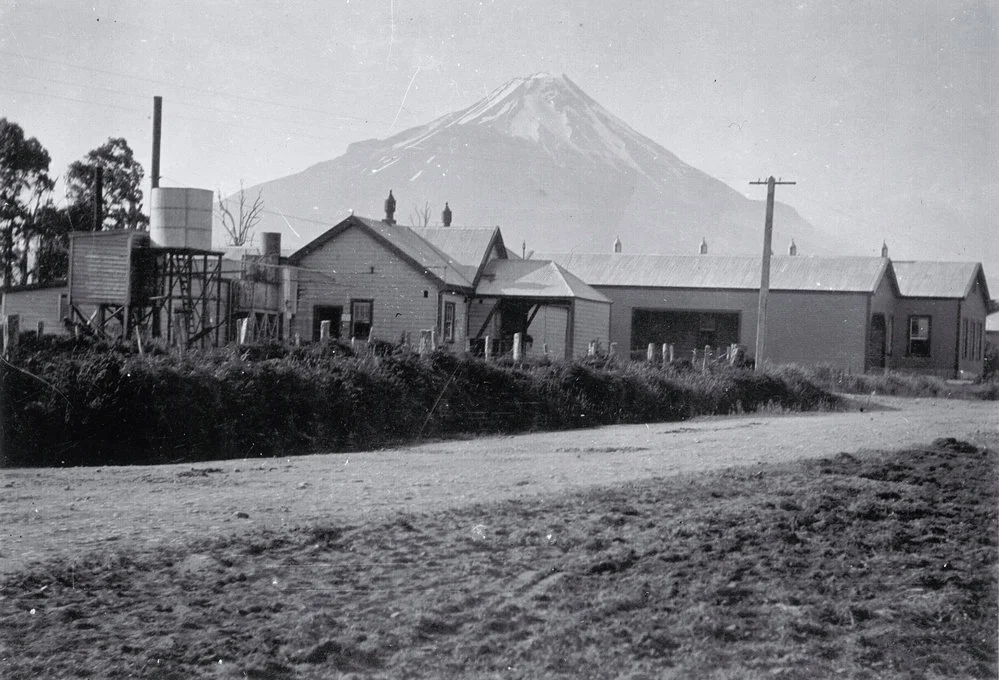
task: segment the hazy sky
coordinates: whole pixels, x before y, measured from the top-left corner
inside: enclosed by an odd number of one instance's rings
[[[853,236],[854,254],[877,254],[885,238],[894,258],[984,260],[994,296],[999,296],[999,242],[995,218],[999,185],[999,126],[994,115],[999,75],[995,4],[986,0],[884,0],[860,1],[702,0],[689,2],[377,0],[159,2],[0,0],[0,115],[18,123],[51,152],[55,174],[112,135],[126,137],[149,173],[153,95],[164,96],[162,185],[231,189],[286,175],[340,155],[351,142],[388,135],[468,105],[511,78],[537,72],[564,73],[616,115],[687,162],[757,199],[766,191],[747,182],[771,174],[798,181],[777,194],[818,227]]]

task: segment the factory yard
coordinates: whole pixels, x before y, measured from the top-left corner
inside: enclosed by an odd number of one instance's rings
[[[692,421],[432,443],[382,451],[152,467],[4,470],[0,500],[0,675],[10,676],[327,678],[338,673],[395,677],[769,677],[836,674],[846,677],[996,677],[996,455],[999,419],[994,403],[867,397],[853,400],[850,412],[700,418]],[[942,436],[992,448],[919,447],[901,454],[877,453],[927,444]]]

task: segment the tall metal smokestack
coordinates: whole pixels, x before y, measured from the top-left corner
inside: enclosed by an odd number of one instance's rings
[[[103,169],[99,166],[94,167],[93,190],[93,231],[101,231],[103,220]]]
[[[153,131],[152,161],[151,172],[151,187],[154,189],[159,187],[160,173],[160,154],[162,111],[162,96],[154,96]]]

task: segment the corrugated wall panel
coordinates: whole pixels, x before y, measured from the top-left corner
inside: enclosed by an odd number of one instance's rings
[[[554,359],[560,359],[565,357],[565,334],[568,317],[568,311],[566,307],[544,306],[536,315],[528,331],[533,340],[533,344],[530,355],[536,357],[544,354],[544,345],[548,345],[548,355]]]
[[[769,297],[766,356],[777,362],[794,362],[811,365],[823,364],[855,371],[863,371],[866,350],[867,306],[868,296],[862,293],[816,293],[775,291]],[[735,312],[740,314],[739,342],[752,353],[755,346],[758,305],[758,293],[754,291],[724,291],[650,288],[644,289],[597,287],[599,291],[613,300],[610,340],[618,343],[620,352],[630,351],[632,315],[635,309],[699,311],[710,312]],[[904,323],[896,313],[896,324]]]
[[[65,306],[60,303],[61,297],[67,294],[68,287],[61,287],[5,292],[3,296],[2,315],[19,315],[20,332],[31,331],[36,331],[39,322],[44,323],[44,333],[48,335],[52,334],[61,335],[67,333],[61,319],[66,312]]]
[[[73,304],[124,304],[129,302],[129,277],[131,232],[109,233],[104,232],[91,234],[72,234],[69,286],[70,298]]]
[[[578,299],[574,301],[573,358],[585,357],[590,341],[598,341],[602,348],[608,349],[610,341],[610,304]]]

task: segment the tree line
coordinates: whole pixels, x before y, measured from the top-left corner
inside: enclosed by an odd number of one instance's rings
[[[120,229],[146,230],[150,220],[142,210],[144,170],[124,138],[111,138],[69,166],[64,176],[66,204],[58,207],[53,193],[56,181],[50,173],[50,155],[35,137],[27,137],[19,124],[0,117],[0,288],[37,283],[45,283],[67,277],[69,234],[74,231],[100,231]],[[100,211],[95,210],[95,180],[99,168],[101,175]]]

